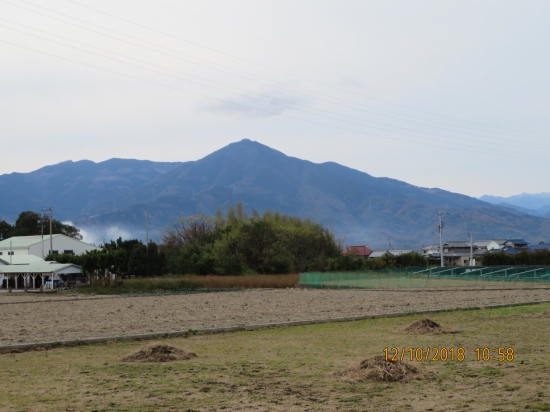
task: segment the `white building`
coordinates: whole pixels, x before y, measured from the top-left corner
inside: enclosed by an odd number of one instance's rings
[[[8,238],[0,242],[0,260],[9,261],[10,255],[14,256],[23,255],[34,255],[42,258],[46,256],[50,253],[50,236],[46,234],[43,238],[40,234],[35,236],[23,236]],[[95,246],[62,234],[54,234],[52,237],[52,248],[53,254],[59,254],[68,253],[76,255],[80,255],[92,250],[101,249]]]

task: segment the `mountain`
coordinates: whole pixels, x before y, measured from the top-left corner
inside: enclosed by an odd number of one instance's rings
[[[15,173],[0,175],[0,218],[13,222],[21,211],[28,210],[39,211],[53,203],[56,218],[62,220],[77,220],[100,212],[111,211],[119,206],[113,199],[116,194],[130,192],[163,174],[181,165],[181,163],[163,163],[139,160],[111,159],[106,161],[98,163],[86,160],[75,162],[69,161],[45,167],[29,173]]]
[[[503,197],[487,195],[482,196],[478,199],[494,204],[513,208],[520,211],[537,216],[550,217],[550,193],[542,193],[534,194],[522,193],[520,194],[508,197]]]
[[[76,223],[87,228],[123,227],[129,230],[143,230],[145,208],[149,210],[152,227],[159,229],[180,217],[198,213],[213,214],[218,207],[223,208],[242,200],[248,210],[254,208],[260,212],[269,209],[310,218],[321,222],[345,238],[346,243],[358,243],[376,247],[386,245],[389,235],[396,247],[418,247],[436,240],[434,233],[438,228],[437,211],[446,211],[445,239],[465,239],[467,231],[473,231],[477,238],[523,237],[535,243],[550,238],[550,220],[459,194],[435,188],[422,188],[393,179],[376,177],[332,162],[318,164],[291,157],[259,143],[245,139],[227,146],[199,160],[180,164],[132,189],[126,190],[112,200],[118,209],[81,219]]]

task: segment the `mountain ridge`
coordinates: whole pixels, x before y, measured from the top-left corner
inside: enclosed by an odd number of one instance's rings
[[[0,188],[16,197],[23,196],[18,202],[0,200],[0,218],[6,215],[5,210],[21,211],[44,206],[48,196],[55,196],[54,205],[58,218],[69,220],[89,231],[103,232],[114,227],[109,233],[123,230],[134,236],[143,236],[146,208],[151,215],[150,228],[157,234],[177,218],[197,213],[212,214],[242,200],[247,210],[255,209],[261,212],[270,209],[319,221],[350,243],[367,244],[371,247],[383,247],[391,235],[395,247],[415,247],[435,241],[434,232],[438,230],[437,211],[448,212],[445,239],[463,239],[468,231],[474,231],[477,238],[524,237],[536,242],[550,238],[550,220],[500,205],[496,205],[471,197],[437,188],[418,187],[396,179],[374,176],[334,162],[316,163],[287,155],[260,143],[244,139],[228,145],[196,161],[164,163],[126,159],[113,159],[98,163],[83,161],[47,166],[18,178],[23,187],[15,193],[10,185],[15,179],[0,175]],[[67,198],[80,198],[60,206],[57,200]],[[38,190],[45,181],[47,190]]]

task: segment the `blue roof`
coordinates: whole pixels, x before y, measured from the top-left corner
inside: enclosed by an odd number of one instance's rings
[[[532,245],[530,247],[531,249],[536,250],[549,250],[550,248],[550,243],[544,243],[546,244]]]
[[[529,244],[529,242],[528,242],[523,239],[509,239],[505,242],[510,242],[514,244]]]

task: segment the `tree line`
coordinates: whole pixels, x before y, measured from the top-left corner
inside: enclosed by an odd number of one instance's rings
[[[513,255],[505,252],[490,252],[483,255],[482,260],[482,266],[493,266],[524,265],[550,265],[550,251],[532,252],[522,251]]]
[[[107,274],[109,274],[109,281],[115,278],[135,276],[158,276],[166,273],[166,259],[164,253],[159,250],[159,246],[154,242],[149,242],[148,247],[140,240],[136,239],[127,240],[123,240],[119,237],[116,241],[111,241],[103,245],[101,249],[89,251],[82,255],[62,254],[48,255],[44,260],[51,261],[55,261],[61,263],[72,263],[82,267],[83,271],[89,274],[93,274],[97,278],[105,280]]]
[[[42,216],[38,213],[31,211],[25,211],[20,213],[13,226],[4,220],[0,221],[0,237],[3,239],[16,236],[23,236],[40,235],[43,227],[43,235],[49,235],[49,221],[47,217]],[[74,226],[67,224],[65,224],[58,220],[52,218],[52,234],[63,234],[77,239],[82,240],[82,236],[79,229]]]
[[[240,202],[234,206],[230,206],[225,214],[219,209],[214,216],[197,215],[181,218],[164,231],[161,245],[151,241],[147,246],[139,239],[110,241],[97,250],[91,251],[79,256],[68,254],[48,255],[46,260],[62,263],[73,263],[82,267],[83,271],[105,281],[106,276],[128,277],[133,276],[157,276],[169,273],[207,275],[278,274],[319,271],[373,270],[414,266],[428,266],[431,262],[416,252],[395,256],[387,255],[374,259],[367,259],[348,254],[342,254],[342,242],[330,231],[322,225],[309,219],[291,216],[268,210],[261,215],[254,210],[249,214]],[[5,237],[40,234],[40,214],[28,211],[20,214],[14,225],[0,222],[0,231]],[[78,228],[53,220],[54,233],[60,233],[79,239],[83,239]]]

